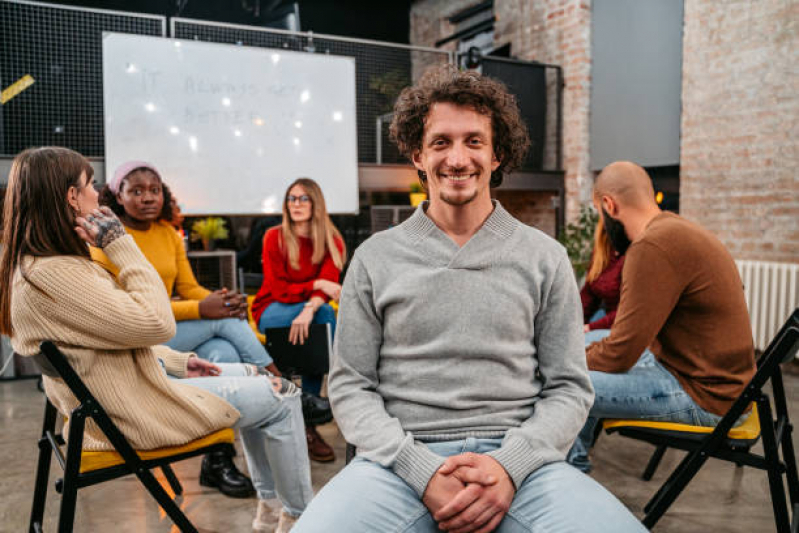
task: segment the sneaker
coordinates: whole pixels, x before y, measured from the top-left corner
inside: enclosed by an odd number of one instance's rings
[[[306,434],[308,451],[310,459],[319,462],[331,462],[335,460],[335,454],[333,449],[321,437],[314,426],[306,426]]]
[[[275,500],[270,501],[264,500],[259,500],[255,518],[252,524],[253,533],[272,533],[278,524],[278,509],[280,508],[280,504]]]

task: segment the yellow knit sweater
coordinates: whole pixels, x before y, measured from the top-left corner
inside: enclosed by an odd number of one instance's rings
[[[12,345],[17,353],[27,356],[38,354],[40,342],[52,340],[66,355],[70,363],[135,449],[144,450],[181,445],[213,432],[233,425],[239,418],[238,411],[222,399],[210,393],[167,378],[157,359],[162,359],[168,372],[179,377],[184,375],[189,354],[183,354],[159,345],[175,335],[175,323],[169,299],[156,271],[139,250],[131,236],[125,235],[106,247],[104,252],[120,269],[116,280],[101,267],[88,259],[72,256],[42,258],[24,257],[22,265],[28,280],[18,270],[14,277],[11,297]],[[46,394],[59,411],[66,415],[79,404],[62,380],[44,377]],[[92,420],[87,420],[83,449],[103,450],[112,448]]]
[[[125,226],[127,233],[131,235],[142,252],[159,274],[169,296],[175,292],[181,299],[170,302],[176,321],[200,319],[199,302],[212,293],[199,285],[193,273],[180,237],[173,227],[164,221],[154,222],[146,232]],[[116,275],[119,269],[100,249],[92,247],[90,251],[94,260],[99,263],[110,272]]]

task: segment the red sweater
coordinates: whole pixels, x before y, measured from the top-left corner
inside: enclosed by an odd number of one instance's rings
[[[335,265],[329,252],[326,252],[321,263],[314,265],[311,261],[313,250],[312,239],[304,237],[298,237],[300,247],[298,271],[290,267],[287,254],[282,248],[282,232],[280,227],[274,227],[265,232],[262,256],[264,278],[263,283],[252,304],[252,315],[257,324],[264,310],[273,302],[290,303],[298,303],[310,300],[313,296],[319,296],[327,302],[329,298],[324,292],[312,289],[316,279],[323,279],[339,283],[340,271]],[[337,239],[336,246],[343,251],[343,241]]]
[[[585,283],[580,293],[583,310],[585,324],[604,302],[606,316],[588,324],[590,330],[601,329],[610,329],[615,319],[620,298],[622,270],[624,263],[624,256],[619,256],[614,252],[611,257],[609,263],[603,272],[593,281]]]

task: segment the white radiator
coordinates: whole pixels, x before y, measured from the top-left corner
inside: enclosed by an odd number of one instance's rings
[[[755,348],[763,351],[799,303],[799,264],[742,260],[735,260],[743,282],[746,302],[749,312]]]

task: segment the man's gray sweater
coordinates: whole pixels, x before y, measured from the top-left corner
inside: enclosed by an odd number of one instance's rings
[[[372,236],[355,252],[343,286],[329,390],[334,413],[345,439],[356,446],[360,456],[391,468],[422,496],[430,478],[446,459],[428,450],[424,442],[478,438],[503,438],[501,447],[489,454],[505,468],[517,488],[531,472],[548,463],[563,459],[585,421],[594,396],[587,372],[580,302],[574,276],[564,249],[541,231],[522,225],[497,203],[493,212],[481,228],[461,249],[424,213],[424,204],[403,224]]]

